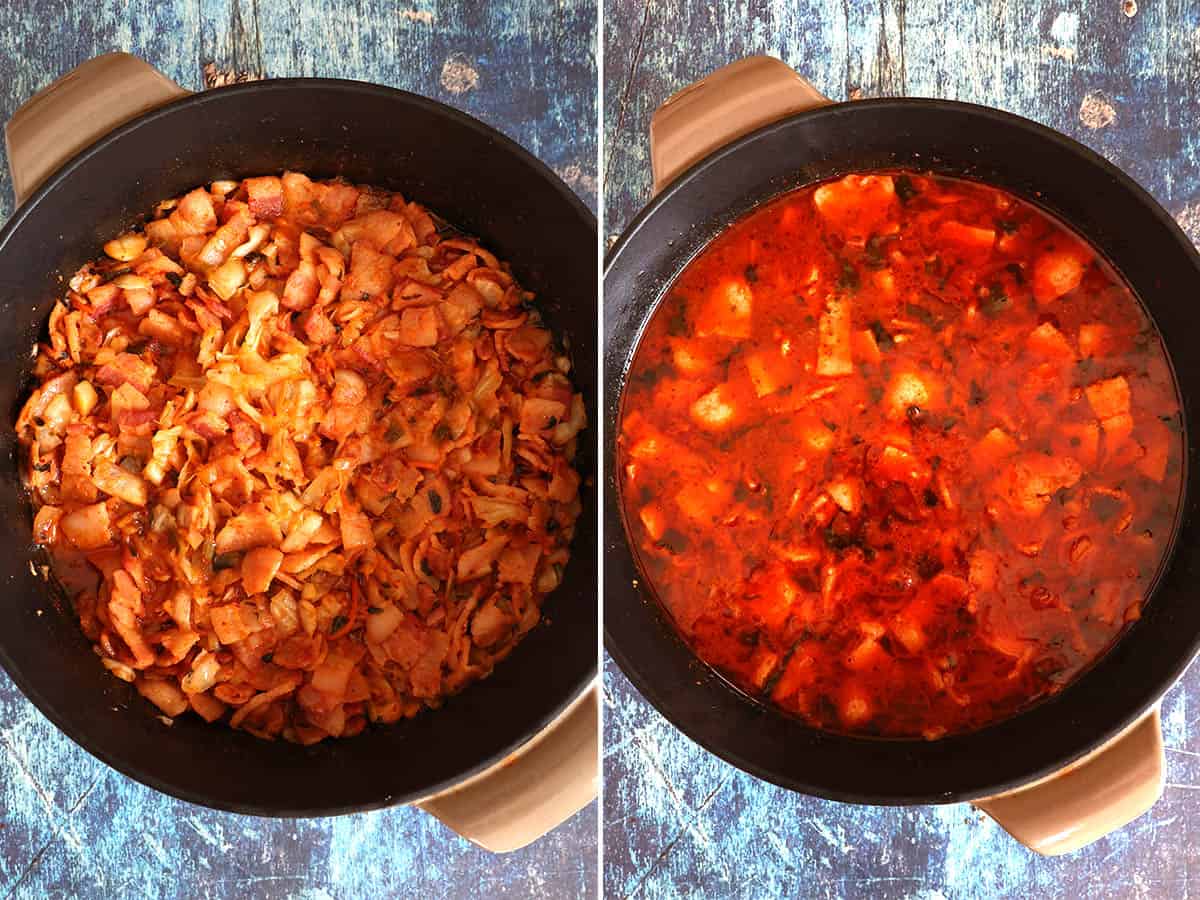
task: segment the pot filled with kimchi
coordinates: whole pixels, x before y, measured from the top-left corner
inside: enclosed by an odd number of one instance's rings
[[[259,815],[321,815],[414,801],[490,849],[513,849],[549,829],[594,796],[596,777],[595,639],[594,444],[586,419],[594,399],[594,219],[555,176],[512,142],[472,119],[426,99],[371,85],[323,80],[264,82],[190,96],[136,58],[115,54],[89,62],[30,101],[8,125],[10,159],[20,206],[0,237],[0,299],[6,311],[5,476],[8,600],[0,609],[0,661],[20,688],[70,737],[121,772],[192,802]]]
[[[1163,764],[1158,705],[1200,645],[1200,615],[1187,579],[1197,551],[1189,474],[1191,405],[1200,385],[1184,344],[1200,323],[1191,295],[1200,285],[1200,258],[1168,214],[1121,171],[1061,134],[997,110],[938,100],[886,99],[833,105],[780,61],[759,56],[733,64],[677,94],[658,110],[651,131],[656,196],[612,250],[605,271],[607,646],[636,686],[679,728],[728,761],[782,786],[832,799],[885,804],[973,801],[1034,850],[1054,854],[1080,847],[1144,812],[1161,793]]]

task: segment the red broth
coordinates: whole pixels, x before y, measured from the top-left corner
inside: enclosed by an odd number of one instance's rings
[[[748,693],[826,730],[891,737],[937,737],[980,728],[1059,691],[1110,647],[1139,612],[1171,537],[1181,487],[1183,446],[1177,389],[1162,344],[1134,294],[1090,246],[1056,220],[1006,192],[982,184],[913,173],[863,174],[796,190],[758,209],[720,235],[681,273],[649,324],[628,375],[619,428],[619,482],[628,528],[644,573],[696,654]]]

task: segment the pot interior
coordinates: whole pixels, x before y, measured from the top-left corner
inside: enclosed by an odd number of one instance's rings
[[[1041,126],[994,110],[943,101],[883,100],[833,106],[804,113],[756,132],[704,160],[676,182],[634,221],[607,263],[605,281],[606,458],[610,463],[606,485],[606,641],[611,652],[641,691],[691,737],[734,764],[783,786],[834,799],[879,803],[940,802],[986,795],[1049,773],[1105,741],[1152,705],[1182,672],[1196,651],[1200,617],[1187,600],[1183,575],[1194,548],[1194,488],[1188,475],[1199,376],[1181,344],[1199,317],[1183,298],[1200,283],[1197,255],[1170,217],[1128,178],[1087,149]],[[648,588],[627,542],[614,472],[616,427],[623,382],[647,321],[675,278],[714,237],[762,203],[807,184],[858,171],[898,168],[976,180],[1011,191],[1064,221],[1090,241],[1128,281],[1162,335],[1182,396],[1185,441],[1184,484],[1174,541],[1142,617],[1091,670],[1058,695],[1009,719],[973,732],[931,742],[850,737],[819,731],[746,697],[691,653]]]

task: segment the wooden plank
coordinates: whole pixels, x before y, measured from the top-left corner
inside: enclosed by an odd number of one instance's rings
[[[1192,126],[1200,100],[1200,8],[1186,0],[1143,4],[1135,16],[1125,16],[1120,0],[1078,9],[997,1],[966,5],[944,0],[913,5],[894,0],[835,3],[689,3],[684,0],[607,0],[605,42],[605,230],[610,240],[649,198],[647,129],[654,107],[674,91],[724,63],[750,53],[768,53],[784,59],[834,99],[895,95],[943,97],[996,106],[1038,120],[1092,146],[1131,174],[1177,215],[1195,201],[1196,183],[1177,174],[1197,165],[1200,136]]]
[[[170,0],[134,0],[124,9],[69,2],[64,17],[46,21],[37,0],[8,3],[0,29],[0,114],[5,119],[38,89],[92,55],[118,49],[138,53],[186,88],[197,89],[252,77],[338,77],[382,83],[428,96],[459,108],[496,127],[541,157],[594,208],[596,204],[596,8],[593,0],[558,0],[552,4],[526,0],[480,5],[464,0],[443,0],[398,4],[385,0],[361,0],[352,15],[345,5],[297,0]],[[11,213],[11,188],[5,188],[0,217]]]

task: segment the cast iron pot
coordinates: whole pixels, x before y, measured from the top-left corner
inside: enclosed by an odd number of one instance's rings
[[[596,410],[596,231],[594,217],[552,172],[508,138],[451,108],[405,92],[357,82],[317,79],[262,81],[189,96],[135,57],[114,54],[91,61],[30,101],[8,126],[10,158],[19,194],[46,175],[0,233],[0,352],[7,363],[0,378],[0,512],[5,600],[0,605],[0,662],[28,698],[69,737],[113,768],[161,791],[207,806],[257,815],[306,816],[358,811],[430,797],[499,763],[562,717],[576,719],[571,747],[557,749],[557,767],[576,770],[572,807],[583,805],[595,787],[595,705],[588,689],[596,676],[597,584],[595,469],[597,430],[585,431],[577,461],[584,478],[582,515],[563,583],[546,602],[546,618],[493,673],[438,709],[405,722],[307,748],[261,740],[184,715],[166,728],[148,703],[102,668],[66,605],[32,570],[45,559],[31,544],[31,511],[18,471],[13,423],[28,389],[30,352],[70,274],[109,239],[144,218],[158,201],[214,180],[293,170],[399,190],[475,236],[513,266],[517,279],[534,292],[553,331],[568,341],[576,380],[590,411]],[[513,820],[527,814],[511,804],[552,802],[545,760],[520,783],[509,778],[491,810],[475,810],[478,819],[504,808]],[[88,146],[59,168],[45,157],[61,139]],[[496,838],[494,822],[468,835],[499,850],[517,838]],[[461,802],[431,810],[461,828]],[[524,790],[532,780],[534,797],[502,796]],[[113,125],[146,107],[156,107],[111,130]]]
[[[627,229],[605,263],[605,645],[629,678],[660,712],[695,741],[734,765],[786,788],[834,800],[876,804],[943,803],[973,799],[1023,841],[1048,854],[1075,848],[1147,809],[1162,789],[1162,754],[1157,712],[1160,698],[1179,678],[1200,647],[1200,607],[1193,590],[1200,559],[1194,464],[1200,360],[1190,347],[1200,329],[1200,258],[1172,218],[1127,176],[1090,150],[1042,125],[990,108],[940,100],[888,99],[832,104],[778,60],[758,57],[736,63],[675,95],[656,115],[651,131],[657,195]],[[979,180],[1008,189],[1069,222],[1099,248],[1131,283],[1163,335],[1182,391],[1187,445],[1181,514],[1174,544],[1141,618],[1096,666],[1058,695],[1008,720],[972,733],[935,741],[863,739],[819,731],[750,699],[697,659],[679,636],[640,572],[630,548],[616,481],[617,424],[625,378],[641,334],[668,286],[713,237],[760,204],[798,186],[855,171],[902,166]],[[1047,778],[1075,762],[1074,778]]]

